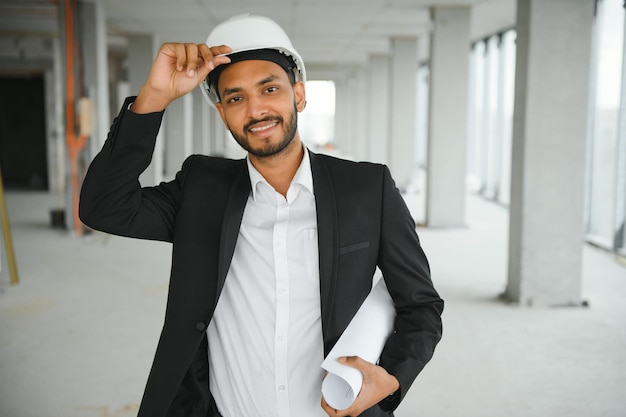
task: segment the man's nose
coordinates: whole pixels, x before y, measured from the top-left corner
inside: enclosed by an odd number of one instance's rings
[[[262,96],[252,96],[248,98],[248,116],[250,119],[254,119],[258,120],[264,117],[268,112],[267,104]]]

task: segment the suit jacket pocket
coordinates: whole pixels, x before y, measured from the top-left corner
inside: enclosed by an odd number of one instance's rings
[[[344,255],[353,252],[368,248],[371,246],[370,241],[363,241],[357,243],[345,246],[339,248],[339,255]]]

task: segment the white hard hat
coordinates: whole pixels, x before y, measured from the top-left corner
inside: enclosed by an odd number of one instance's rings
[[[232,55],[242,52],[258,50],[275,50],[292,59],[296,67],[292,71],[295,77],[295,81],[306,81],[306,74],[303,60],[293,46],[289,38],[282,28],[275,22],[267,17],[245,14],[234,16],[214,28],[207,38],[206,43],[208,47],[226,45],[232,48],[232,52],[227,55]],[[203,95],[212,106],[220,101],[218,93],[215,91],[216,85],[211,85],[206,78],[200,85]]]

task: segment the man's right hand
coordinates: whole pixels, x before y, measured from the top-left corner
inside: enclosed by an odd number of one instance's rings
[[[222,45],[209,48],[206,44],[180,43],[165,43],[161,47],[152,66],[148,80],[141,88],[131,110],[136,113],[148,113],[162,111],[174,100],[186,94],[199,85],[216,66],[230,62],[230,58],[222,55],[232,51],[230,47]]]

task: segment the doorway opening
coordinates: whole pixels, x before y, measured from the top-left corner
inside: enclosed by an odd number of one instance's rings
[[[44,75],[40,74],[31,74],[0,75],[0,164],[5,188],[13,190],[48,190],[49,186],[47,152]]]

